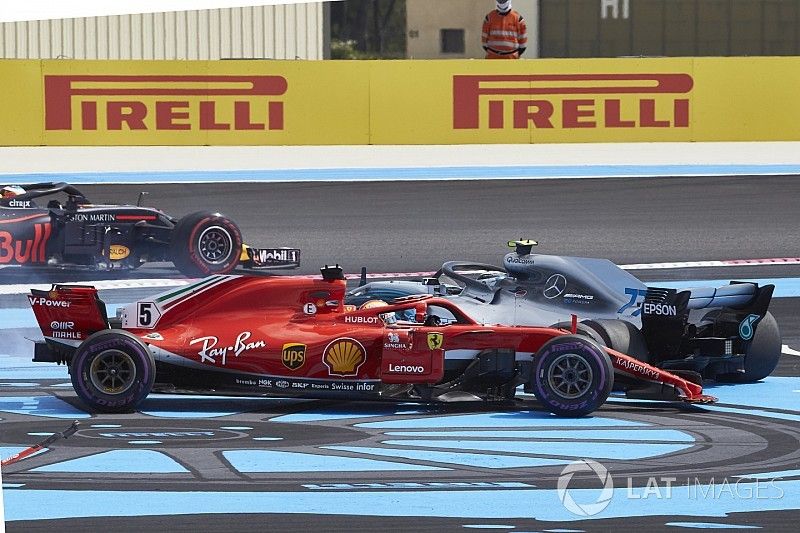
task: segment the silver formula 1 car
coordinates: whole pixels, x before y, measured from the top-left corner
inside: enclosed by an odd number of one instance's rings
[[[369,300],[391,300],[420,293],[441,295],[453,300],[466,312],[483,324],[530,325],[550,325],[574,330],[618,351],[631,355],[640,360],[700,382],[703,378],[724,381],[753,382],[768,376],[776,368],[781,352],[781,338],[776,321],[768,309],[775,286],[735,282],[719,288],[696,288],[680,290],[651,287],[607,259],[531,254],[535,241],[511,241],[515,250],[504,257],[503,267],[460,261],[446,262],[434,277],[421,281],[383,281],[367,283],[364,276],[360,286],[348,292],[347,303],[358,306]],[[447,321],[450,317],[442,316],[438,320]]]

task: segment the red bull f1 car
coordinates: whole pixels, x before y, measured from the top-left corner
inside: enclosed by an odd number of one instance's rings
[[[136,268],[148,262],[172,262],[185,276],[194,277],[229,273],[238,265],[254,269],[295,268],[299,266],[299,250],[291,248],[256,249],[243,244],[240,230],[234,222],[219,213],[205,212],[192,213],[178,220],[156,209],[130,205],[94,205],[76,188],[65,183],[39,183],[21,186],[24,193],[0,200],[0,266],[46,267],[72,269],[109,270],[127,270]],[[66,196],[66,202],[52,197],[43,207],[36,200],[54,196]]]
[[[576,328],[482,325],[449,299],[427,295],[409,297],[391,304],[375,302],[356,308],[344,304],[346,284],[340,267],[322,268],[322,278],[230,276],[212,276],[185,287],[127,305],[110,319],[94,287],[54,285],[51,291],[32,290],[29,299],[45,340],[35,343],[34,362],[67,363],[76,395],[94,412],[122,412],[134,409],[151,391],[354,399],[388,399],[425,402],[512,399],[521,384],[550,411],[561,416],[587,416],[603,404],[613,387],[616,372],[628,378],[628,397],[706,403],[715,400],[703,394],[701,386],[672,373],[647,364],[575,332]],[[444,323],[436,317],[449,314],[453,319]],[[408,320],[395,320],[398,313],[411,315]]]

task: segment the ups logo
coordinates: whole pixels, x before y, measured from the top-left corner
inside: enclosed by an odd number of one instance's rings
[[[297,343],[287,343],[283,345],[282,352],[282,364],[291,370],[296,370],[302,367],[305,363],[306,345]]]

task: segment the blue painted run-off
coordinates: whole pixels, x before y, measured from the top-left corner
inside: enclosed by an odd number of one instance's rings
[[[19,184],[58,179],[76,184],[93,183],[149,183],[224,182],[327,181],[353,180],[362,181],[430,180],[445,179],[536,179],[603,177],[641,177],[759,175],[789,175],[800,174],[800,165],[795,164],[767,165],[747,165],[710,164],[706,165],[583,165],[561,166],[474,166],[452,167],[290,169],[178,171],[117,172],[82,172],[58,174],[38,173],[1,175],[0,181]]]

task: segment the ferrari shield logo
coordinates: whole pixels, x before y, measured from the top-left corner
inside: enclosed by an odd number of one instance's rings
[[[296,370],[301,367],[302,367],[305,362],[306,345],[298,343],[287,343],[283,345],[282,352],[282,362],[289,370]]]
[[[442,348],[443,340],[443,333],[431,332],[427,334],[427,344],[431,350],[437,350]]]

